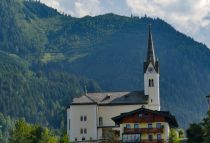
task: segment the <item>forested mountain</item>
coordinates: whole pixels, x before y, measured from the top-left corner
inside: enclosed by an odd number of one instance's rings
[[[0,3],[0,72],[0,112],[11,117],[25,117],[28,122],[37,122],[57,128],[63,127],[65,116],[65,108],[71,101],[74,96],[80,95],[83,91],[84,84],[88,85],[88,92],[93,92],[101,90],[106,91],[125,91],[130,90],[143,89],[143,64],[146,54],[148,30],[148,24],[152,24],[152,30],[156,53],[160,63],[160,85],[161,105],[163,110],[169,110],[176,115],[181,126],[186,127],[190,122],[200,120],[207,110],[207,103],[205,97],[210,91],[210,50],[203,44],[199,43],[179,32],[162,20],[145,17],[140,18],[136,17],[127,17],[110,14],[102,15],[94,17],[87,16],[82,18],[76,18],[59,13],[54,9],[50,8],[39,2],[34,1],[14,0],[1,0]]]

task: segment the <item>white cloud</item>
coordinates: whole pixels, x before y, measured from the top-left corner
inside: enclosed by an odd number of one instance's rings
[[[99,14],[101,13],[100,0],[42,0],[40,1],[51,7],[58,9],[59,11],[64,12],[73,16],[78,17],[82,17],[88,15],[94,16]]]
[[[80,17],[88,15],[90,15],[94,16],[101,13],[100,2],[99,0],[88,0],[90,1],[84,0],[76,0],[75,3],[75,7],[74,14],[75,16],[75,13]]]
[[[203,32],[201,36],[200,32],[202,31],[206,31],[203,29],[210,29],[210,20],[208,19],[210,12],[210,0],[158,0],[126,0],[126,2],[128,6],[134,14],[139,15],[141,16],[146,14],[153,17],[159,17],[165,20],[171,24],[177,29],[180,31],[192,36],[193,37],[198,40],[206,43],[210,46],[210,41],[207,37],[207,33]]]
[[[199,41],[206,43],[210,48],[210,39],[208,39],[210,31],[210,0],[40,0],[43,2],[52,7],[76,17],[82,17],[86,15],[90,15],[93,16],[106,13],[111,12],[122,15],[130,15],[132,11],[134,15],[144,16],[146,14],[152,17],[158,17],[164,20],[173,25],[176,29],[189,35]]]

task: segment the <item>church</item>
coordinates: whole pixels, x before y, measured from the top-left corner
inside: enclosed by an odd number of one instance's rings
[[[113,118],[121,114],[122,113],[135,111],[141,108],[147,109],[153,111],[160,111],[160,106],[159,83],[159,63],[155,56],[155,54],[153,42],[151,29],[151,25],[149,26],[148,39],[147,56],[143,66],[144,72],[144,90],[135,91],[127,92],[108,92],[90,93],[86,93],[78,98],[74,98],[72,103],[67,107],[67,133],[69,138],[71,142],[86,142],[91,141],[96,142],[100,140],[106,139],[111,131],[115,131],[115,133],[121,134],[120,126],[114,122]]]

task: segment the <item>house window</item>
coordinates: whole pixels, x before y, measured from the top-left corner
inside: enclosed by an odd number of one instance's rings
[[[149,87],[153,87],[154,85],[154,80],[153,79],[149,79]]]
[[[139,128],[139,124],[135,123],[137,124],[134,124],[134,128]]]
[[[159,134],[161,133],[157,134],[157,140],[161,140],[161,134]]]
[[[99,126],[103,126],[103,118],[101,117],[99,117]]]
[[[83,133],[83,129],[81,127],[80,132],[82,135]]]
[[[153,140],[153,135],[151,134],[148,135],[148,140],[151,141]]]
[[[148,128],[152,128],[152,123],[149,123],[148,126]]]
[[[84,121],[87,121],[87,116],[85,114],[84,119]]]
[[[87,134],[87,129],[85,127],[84,132],[84,134]]]
[[[139,116],[140,119],[142,117],[142,113],[139,113],[138,117]]]
[[[126,124],[126,128],[131,128],[130,124]]]
[[[80,119],[80,121],[83,121],[83,116],[81,116]]]
[[[161,128],[161,123],[156,123],[156,128]]]

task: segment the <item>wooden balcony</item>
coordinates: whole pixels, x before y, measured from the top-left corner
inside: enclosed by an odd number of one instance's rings
[[[164,143],[164,140],[162,139],[158,140],[141,140],[141,143]]]
[[[124,134],[129,134],[144,133],[163,133],[163,128],[124,128]]]
[[[130,141],[126,140],[128,141],[122,141],[122,143],[164,143],[164,140],[162,139],[158,140],[139,140],[141,141],[129,140]]]

